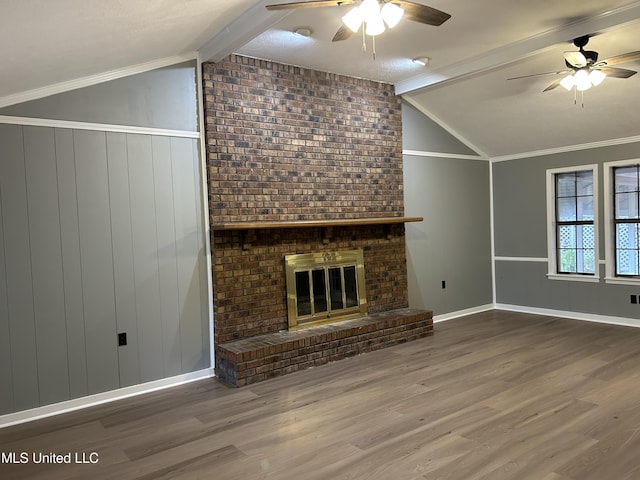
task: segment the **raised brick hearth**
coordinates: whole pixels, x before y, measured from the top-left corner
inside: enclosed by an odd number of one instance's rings
[[[216,351],[216,372],[220,379],[234,386],[242,386],[296,371],[338,360],[427,336],[433,333],[432,312],[422,310],[400,309],[371,315],[366,317],[293,331],[287,331],[257,336],[219,345]]]
[[[216,374],[235,387],[338,359],[431,334],[431,312],[409,310],[404,227],[403,223],[299,228],[257,228],[255,223],[384,218],[397,219],[404,216],[403,197],[401,103],[391,85],[233,55],[220,62],[203,64],[209,205],[212,240]],[[289,332],[288,328],[284,256],[289,254],[334,252],[351,249],[363,249],[368,317]]]

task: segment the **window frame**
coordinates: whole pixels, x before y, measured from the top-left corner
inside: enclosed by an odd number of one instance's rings
[[[559,280],[585,282],[590,282],[595,283],[600,281],[599,239],[598,190],[598,164],[590,164],[588,165],[582,165],[549,169],[546,170],[547,216],[547,235],[548,267],[547,278],[554,280]],[[557,207],[556,186],[556,175],[564,173],[571,173],[584,172],[587,171],[592,172],[593,178],[593,194],[594,216],[593,224],[594,228],[594,260],[595,264],[594,273],[558,273],[558,260],[557,256],[558,248],[558,224],[556,218]]]
[[[636,166],[640,165],[640,158],[622,160],[603,163],[604,195],[605,247],[605,283],[611,284],[632,285],[640,285],[640,276],[617,276],[616,271],[616,232],[615,209],[615,189],[614,185],[615,177],[613,173],[615,168],[621,167]]]

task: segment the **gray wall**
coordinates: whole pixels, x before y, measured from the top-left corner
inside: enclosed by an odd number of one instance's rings
[[[496,257],[524,257],[547,259],[546,169],[591,164],[598,164],[599,191],[600,247],[600,260],[604,260],[604,196],[602,163],[640,157],[640,143],[635,143],[494,163],[493,168],[494,199],[495,251]],[[496,264],[496,296],[497,303],[630,318],[640,318],[640,306],[630,304],[629,294],[640,294],[639,287],[621,285],[608,285],[604,283],[604,265],[600,265],[601,283],[586,283],[546,279],[547,264],[543,262],[498,260]]]
[[[423,216],[424,222],[406,224],[407,256],[409,283],[409,303],[411,307],[430,309],[436,316],[492,303],[489,161],[404,155],[404,173],[405,215],[410,216]],[[404,116],[406,103],[403,107],[403,136],[404,148],[414,150],[419,144],[424,151],[430,151],[448,144],[455,146],[456,139],[441,138],[432,145],[424,143],[424,139],[450,135],[439,127],[429,130],[430,122],[425,122],[413,114]],[[440,284],[444,279],[446,288]]]
[[[466,155],[478,155],[472,150],[459,140],[450,134],[443,128],[407,102],[403,102],[402,109],[403,135],[403,150],[409,150]]]
[[[49,96],[45,98],[14,105],[0,109],[0,115],[16,116],[85,122],[192,131],[198,130],[196,80],[195,60],[159,69],[90,86],[72,91]]]
[[[198,140],[187,138],[0,124],[0,386],[0,415],[198,370],[209,366],[209,350],[207,278],[202,221]],[[46,113],[50,105],[47,99],[37,109],[45,118],[56,118],[55,112]],[[193,108],[194,98],[188,95],[182,101],[192,106],[177,109],[176,118]],[[127,332],[128,345],[117,347],[118,332]],[[99,121],[101,100],[96,99],[92,118]],[[154,110],[170,112],[172,107],[166,104]],[[143,75],[145,85],[154,76],[152,72]],[[106,114],[104,123],[112,123],[113,117]]]

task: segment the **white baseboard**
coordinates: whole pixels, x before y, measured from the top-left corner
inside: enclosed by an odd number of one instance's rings
[[[465,316],[483,312],[494,309],[496,307],[492,304],[485,305],[474,307],[467,309],[457,311],[439,315],[435,315],[433,318],[433,322],[436,323],[445,321]]]
[[[0,416],[0,428],[6,427],[93,406],[176,386],[195,381],[214,377],[214,371],[211,367],[202,370],[172,377],[101,393],[9,414]],[[500,310],[534,314],[623,326],[628,326],[640,328],[640,319],[634,319],[577,312],[564,311],[534,307],[495,303],[474,307],[467,309],[434,316],[432,320],[436,323],[495,309]]]
[[[533,307],[496,303],[495,310],[501,310],[535,314],[556,317],[614,325],[636,327],[640,327],[640,319],[636,319],[603,315],[578,312],[565,311]]]
[[[0,416],[0,429],[10,426],[60,414],[118,400],[176,386],[195,381],[214,377],[214,369],[208,368],[202,370],[145,383],[91,395],[75,399]]]

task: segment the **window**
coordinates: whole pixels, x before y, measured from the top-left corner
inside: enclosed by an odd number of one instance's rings
[[[606,278],[608,283],[624,283],[635,284],[640,283],[640,162],[636,160],[605,163],[605,218],[607,229],[605,242],[607,254],[606,271]]]
[[[615,244],[616,248],[615,263],[615,276],[640,276],[639,252],[640,248],[638,243],[639,235],[638,229],[640,224],[639,211],[639,184],[638,177],[640,170],[639,165],[621,167],[614,167],[613,171],[614,219]]]
[[[598,281],[597,200],[597,165],[547,170],[548,225],[548,277],[554,279],[563,279],[583,281]]]

